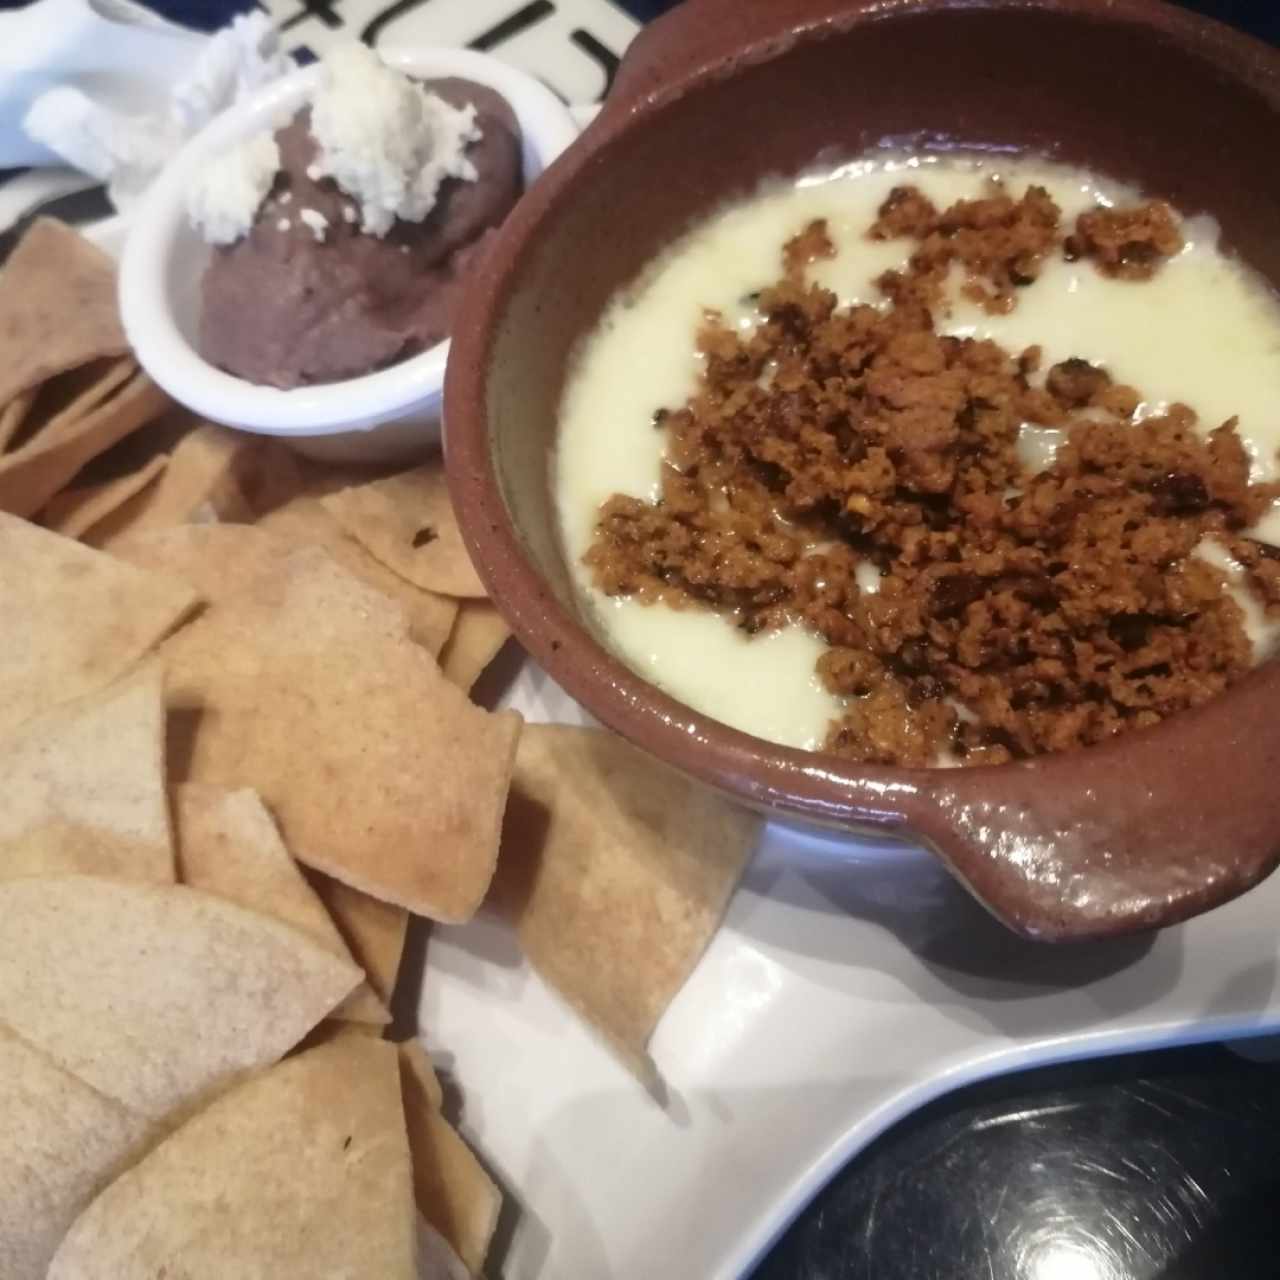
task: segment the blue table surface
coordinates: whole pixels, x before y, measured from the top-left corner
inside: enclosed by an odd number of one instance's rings
[[[754,1273],[763,1280],[1280,1280],[1280,1067],[1246,1061],[1220,1047],[1200,1047],[1027,1072],[952,1093],[901,1123],[853,1160],[797,1219]],[[1202,0],[1184,5],[1280,43],[1280,0]],[[249,5],[235,0],[151,0],[154,9],[191,26],[212,30]],[[644,22],[671,7],[669,0],[614,0]]]

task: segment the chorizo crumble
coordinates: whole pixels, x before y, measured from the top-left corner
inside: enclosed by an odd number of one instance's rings
[[[685,406],[653,415],[668,439],[661,494],[655,504],[618,494],[604,504],[586,562],[604,593],[727,613],[748,634],[800,621],[827,641],[818,674],[845,707],[830,727],[824,749],[852,760],[923,767],[949,755],[967,764],[993,763],[1093,744],[1211,699],[1253,665],[1243,614],[1221,570],[1191,553],[1203,537],[1216,537],[1239,562],[1269,611],[1280,611],[1280,551],[1243,536],[1279,493],[1249,482],[1249,460],[1233,419],[1204,436],[1187,405],[1134,424],[1141,394],[1082,359],[1067,359],[1043,372],[1039,347],[1013,353],[990,341],[943,336],[933,326],[947,276],[958,268],[968,294],[992,311],[1009,310],[1051,254],[1093,258],[1099,271],[1144,280],[1183,245],[1174,216],[1165,204],[1089,211],[1064,235],[1057,205],[1041,187],[1015,200],[1002,189],[939,211],[914,187],[891,192],[868,235],[916,241],[908,266],[876,281],[888,305],[839,308],[834,294],[805,280],[805,265],[835,252],[824,222],[812,223],[783,248],[783,279],[758,295],[759,324],[745,334],[709,314],[698,339],[706,363],[699,388]],[[1032,473],[1019,458],[1019,431],[1025,422],[1063,429],[1064,439],[1048,469]]]

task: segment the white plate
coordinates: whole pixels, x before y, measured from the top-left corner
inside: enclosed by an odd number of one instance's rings
[[[463,1098],[463,1125],[521,1208],[502,1270],[508,1280],[729,1280],[744,1273],[791,1218],[853,1153],[922,1102],[977,1078],[1048,1062],[1193,1041],[1258,1035],[1280,1029],[1277,965],[1280,875],[1205,917],[1146,938],[1056,948],[1022,942],[993,921],[921,851],[830,839],[772,826],[708,953],[661,1023],[652,1050],[670,1091],[665,1109],[656,1104],[523,963],[507,930],[484,916],[463,927],[432,931],[419,1013],[423,1038],[438,1065],[454,1077]],[[526,663],[506,699],[533,720],[585,721],[585,713],[531,663]]]
[[[1205,917],[1143,939],[1053,948],[1021,942],[991,920],[921,850],[818,836],[773,825],[704,960],[661,1022],[652,1049],[670,1091],[664,1107],[655,1102],[524,964],[507,929],[483,915],[463,928],[436,927],[430,938],[420,1004],[421,1038],[463,1098],[462,1123],[518,1208],[501,1273],[510,1280],[737,1280],[844,1161],[896,1120],[937,1095],[981,1077],[1070,1058],[1280,1031],[1277,970],[1280,875]],[[590,717],[531,662],[524,663],[505,700],[532,720],[590,723]],[[116,221],[99,227],[94,238],[114,252],[122,229]]]

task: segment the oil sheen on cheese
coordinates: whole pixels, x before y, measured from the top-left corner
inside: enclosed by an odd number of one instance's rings
[[[594,587],[580,559],[591,543],[599,507],[616,492],[652,500],[658,491],[665,436],[652,425],[655,409],[680,407],[695,390],[701,370],[694,339],[704,311],[714,309],[746,329],[756,321],[748,296],[780,278],[782,244],[812,220],[824,217],[838,253],[809,267],[809,278],[834,291],[842,304],[883,302],[872,281],[884,270],[904,265],[911,241],[870,242],[865,233],[892,187],[910,183],[920,188],[938,207],[983,194],[987,175],[1000,175],[1016,197],[1030,184],[1045,186],[1061,208],[1064,227],[1090,206],[1139,202],[1142,193],[1080,170],[1028,158],[886,154],[790,182],[778,182],[706,219],[675,243],[636,286],[620,295],[581,346],[561,407],[554,484],[563,540],[580,592],[604,639],[626,663],[678,700],[731,726],[789,746],[817,748],[841,706],[814,674],[824,642],[799,625],[748,639],[720,614],[607,598]],[[1075,355],[1106,368],[1117,382],[1133,384],[1147,396],[1138,417],[1153,416],[1178,400],[1195,408],[1206,433],[1236,415],[1258,480],[1280,476],[1280,302],[1251,271],[1219,250],[1217,224],[1204,217],[1184,221],[1185,249],[1145,283],[1108,279],[1086,260],[1071,264],[1055,254],[1008,315],[991,315],[954,293],[949,315],[936,317],[942,333],[993,339],[1013,353],[1038,343],[1045,368]],[[1048,466],[1058,434],[1028,427],[1023,456]],[[1276,630],[1255,606],[1248,610],[1249,629],[1260,654]],[[1258,535],[1280,542],[1280,514],[1263,520]]]

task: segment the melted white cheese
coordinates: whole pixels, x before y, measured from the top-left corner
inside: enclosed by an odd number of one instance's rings
[[[608,600],[593,587],[580,559],[591,542],[599,505],[616,492],[652,500],[658,493],[665,434],[653,428],[654,410],[681,406],[695,389],[702,366],[693,344],[704,311],[712,308],[745,329],[756,319],[749,295],[779,279],[782,244],[812,220],[824,217],[838,254],[809,267],[809,277],[835,291],[842,304],[883,302],[872,281],[884,270],[904,265],[912,241],[872,242],[864,235],[893,186],[915,184],[939,206],[984,194],[984,177],[998,173],[1017,197],[1028,184],[1044,185],[1063,210],[1064,227],[1093,205],[1136,203],[1141,193],[1076,169],[1028,159],[885,155],[791,183],[778,183],[698,224],[669,250],[636,286],[616,299],[581,348],[562,403],[554,481],[563,540],[580,588],[610,644],[625,661],[679,700],[733,726],[788,745],[816,747],[841,705],[817,683],[813,668],[822,643],[800,628],[748,640],[720,615]],[[1185,250],[1145,283],[1107,279],[1089,262],[1067,263],[1055,255],[1008,316],[992,316],[955,294],[950,315],[937,317],[942,332],[992,338],[1013,351],[1039,344],[1046,366],[1075,355],[1090,360],[1145,394],[1144,417],[1177,400],[1196,408],[1205,432],[1238,415],[1257,479],[1279,476],[1280,412],[1280,303],[1248,270],[1218,250],[1216,225],[1203,217],[1184,223]],[[1049,465],[1059,433],[1027,428],[1020,443],[1028,462]],[[1255,532],[1270,541],[1280,534],[1279,513]],[[1250,626],[1257,645],[1269,643],[1251,604]]]
[[[1280,621],[1267,616],[1263,604],[1248,586],[1244,568],[1219,541],[1209,538],[1203,538],[1193,553],[1222,571],[1227,580],[1227,589],[1242,610],[1244,630],[1250,641],[1255,662],[1264,660],[1275,652],[1280,635]]]
[[[719,614],[697,609],[676,610],[625,599],[608,599],[594,592],[593,604],[602,628],[631,668],[688,705],[701,708],[728,725],[785,745],[809,749],[821,744],[828,722],[840,712],[840,701],[824,688],[814,669],[826,646],[818,636],[800,627],[788,627],[749,638]]]

